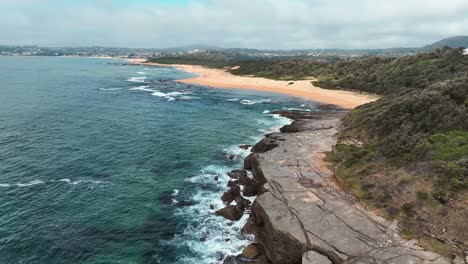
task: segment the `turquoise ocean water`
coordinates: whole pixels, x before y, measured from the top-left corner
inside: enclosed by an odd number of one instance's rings
[[[264,134],[272,131],[289,122],[283,118],[267,114],[268,110],[299,107],[305,102],[299,99],[273,94],[224,89],[216,89],[177,83],[172,80],[193,76],[173,68],[127,65],[125,61],[97,59],[38,57],[0,57],[0,264],[123,263],[147,264],[152,263],[220,263],[226,254],[237,254],[249,241],[239,233],[245,219],[234,224],[213,215],[210,205],[221,208],[220,196],[226,188],[227,179],[225,172],[242,166],[241,161],[232,163],[226,160],[226,155],[233,154],[248,155],[237,145],[255,143]],[[213,179],[220,174],[219,182]]]

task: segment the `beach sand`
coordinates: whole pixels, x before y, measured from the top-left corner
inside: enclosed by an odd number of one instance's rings
[[[230,88],[254,90],[270,92],[284,94],[303,98],[327,104],[333,104],[348,109],[352,109],[360,105],[377,100],[379,97],[372,95],[347,91],[322,89],[313,85],[310,80],[288,81],[280,81],[257,77],[239,76],[235,76],[223,69],[218,69],[206,68],[201,66],[191,65],[169,65],[153,63],[144,63],[145,59],[129,59],[131,63],[144,65],[155,66],[175,67],[179,69],[199,75],[196,77],[180,80],[177,82],[192,84],[207,86],[217,88]]]

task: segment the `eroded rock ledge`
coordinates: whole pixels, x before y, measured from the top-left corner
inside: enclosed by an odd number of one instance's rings
[[[269,134],[253,148],[253,152],[245,161],[245,168],[252,171],[255,182],[263,186],[251,208],[251,215],[243,231],[255,235],[257,242],[261,244],[269,261],[273,264],[326,263],[381,263],[410,264],[427,263],[440,264],[453,262],[437,254],[423,250],[416,245],[416,241],[406,241],[399,236],[396,223],[390,222],[377,215],[362,208],[353,197],[340,189],[335,183],[332,172],[322,163],[323,153],[332,149],[340,120],[344,113],[339,111],[324,113],[316,113],[297,111],[276,112],[293,119],[294,123],[281,129],[282,133]]]

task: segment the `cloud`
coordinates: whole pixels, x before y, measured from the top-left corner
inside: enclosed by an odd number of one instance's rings
[[[73,46],[95,45],[110,46],[153,47],[161,48],[194,44],[207,44],[228,47],[241,47],[283,49],[310,48],[372,48],[402,46],[418,46],[447,37],[457,35],[467,35],[468,13],[468,0],[395,0],[391,1],[373,0],[223,0],[178,1],[176,5],[167,1],[157,1],[89,0],[76,2],[52,0],[43,1],[31,0],[0,0],[0,44],[30,44],[60,46],[64,45]]]

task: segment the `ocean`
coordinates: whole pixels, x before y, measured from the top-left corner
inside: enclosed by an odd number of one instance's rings
[[[238,254],[251,238],[242,236],[240,231],[248,215],[236,224],[216,216],[210,205],[218,209],[222,208],[220,197],[226,189],[228,171],[242,167],[242,159],[232,162],[225,157],[235,154],[245,157],[249,152],[239,148],[239,144],[254,144],[266,133],[275,131],[291,121],[268,113],[269,110],[304,107],[307,103],[300,99],[274,94],[228,89],[217,89],[173,82],[194,75],[169,67],[148,67],[128,64],[123,60],[47,57],[0,57],[0,264],[55,264],[74,263],[87,264],[120,263],[132,264],[167,263],[222,263],[224,256]]]

